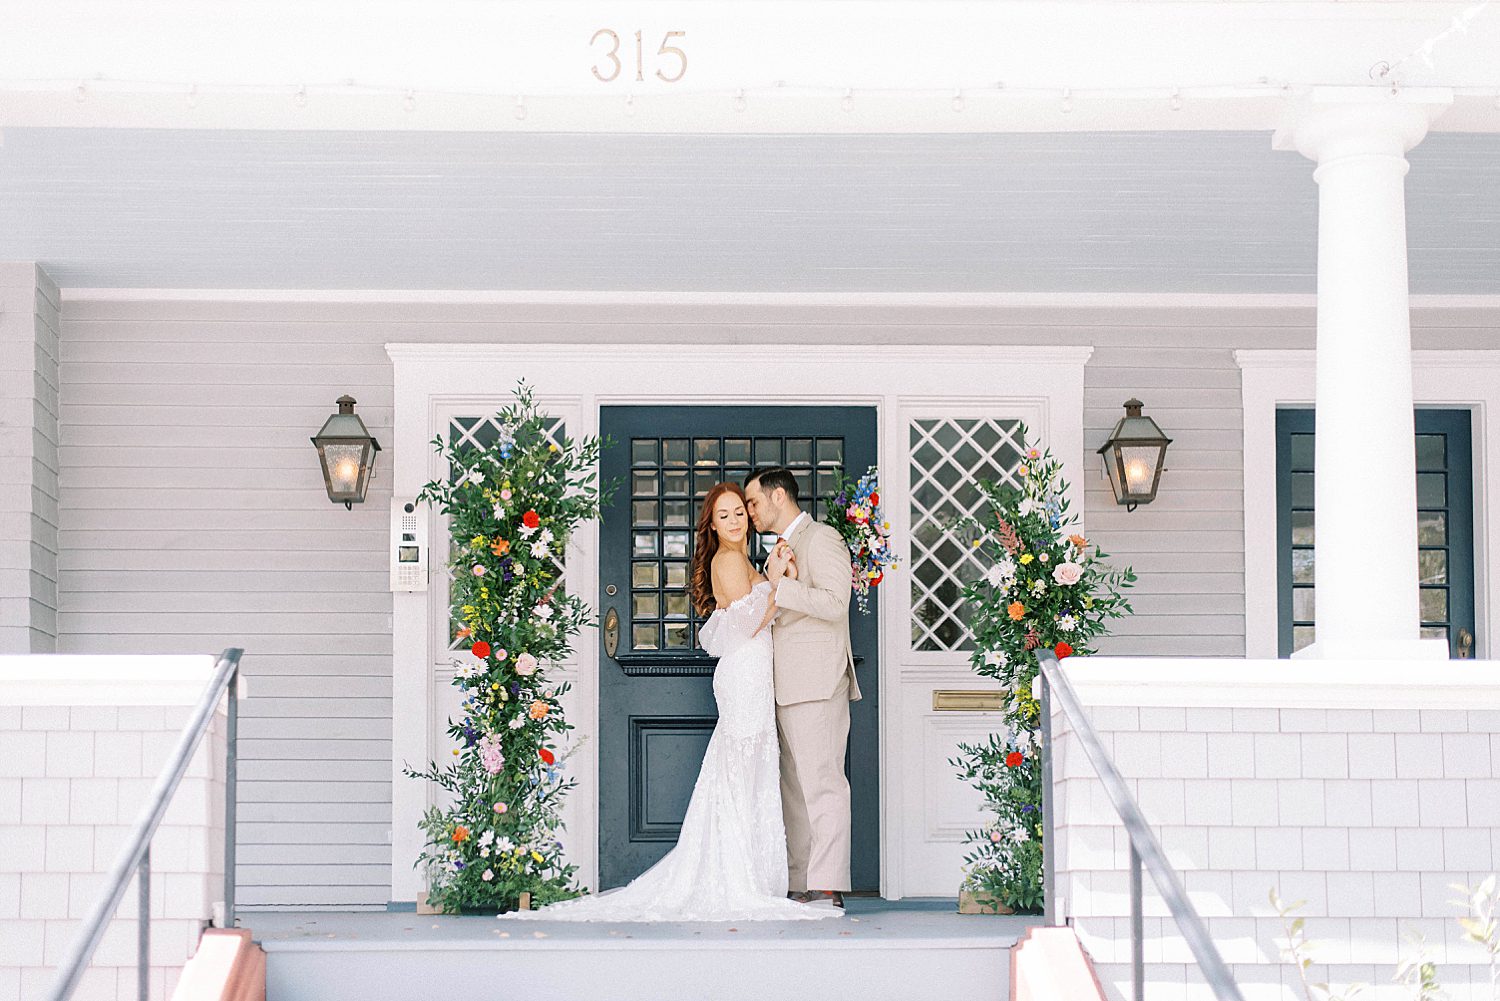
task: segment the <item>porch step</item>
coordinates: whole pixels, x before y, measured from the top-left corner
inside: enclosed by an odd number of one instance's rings
[[[896,902],[851,899],[847,918],[820,922],[717,924],[635,924],[509,923],[482,916],[421,916],[411,913],[323,913],[246,915],[267,955],[267,1001],[320,1001],[332,997],[405,1000],[454,997],[547,998],[551,1001],[661,1001],[758,1001],[778,997],[858,997],[872,1001],[959,997],[1003,1001],[1009,998],[1010,948],[1036,918],[956,914],[954,902]]]

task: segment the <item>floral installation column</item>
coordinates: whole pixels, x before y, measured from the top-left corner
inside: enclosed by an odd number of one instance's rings
[[[963,590],[975,643],[972,665],[981,676],[998,680],[1004,694],[1004,732],[991,735],[985,744],[959,744],[960,756],[950,762],[983,796],[993,820],[980,830],[968,832],[963,891],[983,904],[1000,911],[1039,912],[1043,909],[1043,846],[1040,706],[1032,691],[1038,667],[1034,651],[1049,648],[1058,658],[1093,653],[1092,640],[1106,633],[1107,623],[1133,611],[1121,592],[1137,579],[1131,568],[1113,569],[1105,562],[1106,555],[1081,535],[1070,533],[1066,483],[1059,478],[1060,465],[1047,450],[1029,447],[1017,472],[1021,489],[980,482],[988,509],[958,526],[987,570]]]
[[[430,904],[444,911],[516,909],[524,892],[538,905],[576,896],[575,867],[564,860],[559,839],[561,800],[576,781],[564,777],[561,744],[571,726],[564,718],[559,701],[570,686],[548,681],[548,668],[568,655],[571,639],[593,615],[586,601],[565,591],[561,565],[570,536],[580,523],[599,516],[602,499],[597,474],[601,442],[595,438],[555,443],[547,438],[548,418],[537,411],[531,390],[523,382],[515,391],[515,402],[497,415],[498,440],[488,447],[431,442],[449,464],[450,480],[428,482],[418,496],[451,517],[451,615],[464,646],[453,683],[463,691],[462,718],[449,720],[453,760],[406,774],[435,783],[451,794],[452,805],[431,808],[420,823],[428,841],[416,864],[426,866]]]

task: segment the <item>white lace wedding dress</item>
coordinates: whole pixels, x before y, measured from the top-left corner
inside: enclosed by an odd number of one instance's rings
[[[663,859],[623,888],[554,904],[535,911],[507,913],[502,918],[580,921],[725,921],[814,919],[841,915],[838,909],[811,906],[787,900],[788,870],[779,781],[779,751],[775,717],[770,629],[752,635],[765,614],[769,584],[764,581],[726,608],[714,611],[699,633],[705,651],[719,658],[712,683],[719,714],[682,826],[678,843]]]

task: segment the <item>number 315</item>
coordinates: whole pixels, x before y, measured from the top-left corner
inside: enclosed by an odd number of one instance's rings
[[[601,72],[601,65],[597,64],[590,68],[593,74],[601,82],[612,82],[619,77],[623,67],[619,54],[621,40],[619,35],[611,29],[598,29],[591,38],[590,45],[594,45],[607,38],[610,47],[601,57],[608,62],[605,72]],[[678,64],[674,75],[667,75],[659,68],[655,70],[655,75],[664,82],[670,83],[680,81],[685,74],[688,62],[686,53],[680,48],[669,44],[673,39],[685,37],[685,31],[667,31],[656,55],[675,59]],[[639,82],[644,80],[642,31],[638,30],[634,32],[636,73],[635,80]]]

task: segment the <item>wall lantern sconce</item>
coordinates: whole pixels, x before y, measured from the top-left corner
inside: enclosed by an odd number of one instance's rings
[[[1143,402],[1133,397],[1124,403],[1126,416],[1119,421],[1098,453],[1104,457],[1105,472],[1118,502],[1132,512],[1138,504],[1149,503],[1155,498],[1167,447],[1171,442],[1152,419],[1141,414]]]
[[[330,416],[318,434],[311,439],[318,452],[328,495],[334,503],[342,502],[351,511],[353,503],[364,501],[369,482],[374,473],[374,454],[380,450],[379,444],[369,433],[361,418],[354,413],[355,399],[345,394],[337,400],[338,412]]]

